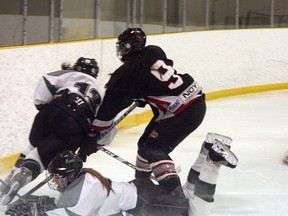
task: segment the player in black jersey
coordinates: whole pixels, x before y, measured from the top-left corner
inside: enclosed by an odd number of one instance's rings
[[[104,96],[104,89],[97,79],[99,69],[95,59],[80,57],[72,67],[62,65],[62,70],[45,74],[39,81],[34,93],[34,104],[39,111],[36,115],[31,129],[29,138],[30,144],[22,153],[4,183],[0,185],[0,203],[5,204],[9,203],[14,197],[19,189],[37,177],[43,170],[47,169],[48,164],[54,157],[58,153],[64,150],[76,151],[81,145],[85,145],[86,139],[90,131],[90,127],[101,102]],[[104,145],[110,141],[103,139]],[[115,130],[111,134],[115,133]]]
[[[136,171],[135,175],[137,182],[143,185],[143,191],[152,172],[164,192],[153,198],[153,202],[165,205],[172,201],[169,197],[189,198],[189,216],[208,216],[214,200],[214,195],[220,167],[221,164],[231,168],[236,168],[238,159],[230,149],[231,138],[215,133],[208,133],[197,158],[191,168],[186,181],[182,189],[179,176],[176,172],[174,163],[169,154],[190,134],[202,123],[206,112],[205,96],[200,85],[187,73],[181,74],[174,69],[172,60],[168,59],[164,51],[158,46],[152,45],[146,46],[146,34],[139,28],[128,28],[118,36],[117,47],[117,55],[124,64],[113,72],[107,84],[104,98],[92,126],[96,134],[104,130],[109,129],[118,113],[129,106],[136,100],[141,107],[149,104],[154,115],[139,140],[136,162]]]
[[[169,155],[179,144],[201,124],[204,118],[206,110],[205,96],[200,85],[187,73],[181,74],[174,69],[172,60],[168,59],[164,51],[158,46],[153,45],[145,46],[146,42],[146,34],[139,28],[129,28],[118,36],[117,47],[117,53],[123,64],[113,72],[106,86],[106,91],[103,102],[92,126],[96,131],[100,132],[110,127],[114,119],[119,112],[130,105],[135,100],[143,104],[149,104],[153,112],[154,116],[146,128],[138,143],[138,149],[136,161],[137,170],[135,176],[142,179],[149,178],[152,172],[161,186],[167,191],[176,194],[182,195],[181,183],[175,169],[175,165],[172,159]]]

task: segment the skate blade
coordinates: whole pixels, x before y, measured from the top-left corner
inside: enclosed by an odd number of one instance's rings
[[[11,186],[11,187],[8,193],[6,194],[4,194],[1,196],[0,205],[6,205],[8,204],[13,200],[17,193],[19,189],[19,184],[18,182],[14,182]]]
[[[227,146],[231,146],[231,141],[232,143],[233,139],[227,136],[216,133],[213,133],[211,132],[207,134],[207,136],[208,142],[213,143],[213,140],[218,139],[222,143]]]
[[[214,140],[214,146],[213,144],[212,149],[216,152],[220,154],[223,154],[225,161],[221,161],[220,164],[224,165],[231,168],[236,168],[236,167],[238,163],[238,159],[236,155],[230,150],[230,146],[228,146],[224,144],[220,141],[217,139]]]

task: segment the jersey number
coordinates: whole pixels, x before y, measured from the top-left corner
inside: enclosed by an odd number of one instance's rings
[[[90,88],[90,84],[85,83],[81,82],[76,82],[75,85],[84,96],[88,97],[90,102],[95,106],[95,105],[100,104],[101,100],[100,94],[98,92],[95,88]],[[88,93],[92,96],[87,95]]]
[[[173,67],[170,66],[165,64],[165,62],[161,60],[158,60],[152,65],[151,70],[152,68],[151,72],[156,78],[162,82],[168,82],[168,88],[173,89],[174,89],[178,87],[183,84],[183,82],[182,78],[178,75],[173,72],[175,72],[173,68]]]

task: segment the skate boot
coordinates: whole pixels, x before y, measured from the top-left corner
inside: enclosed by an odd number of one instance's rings
[[[230,150],[230,146],[228,146],[224,144],[217,139],[216,138],[213,142],[213,144],[206,158],[207,162],[218,165],[224,165],[231,168],[235,168],[237,166],[238,160],[238,159],[234,153]]]
[[[21,188],[32,180],[32,172],[28,169],[25,167],[21,167],[16,169],[15,170],[12,177],[9,181],[5,182],[5,190],[1,191],[1,197],[0,204],[5,205],[9,204],[14,198],[17,194],[18,192]]]
[[[9,174],[3,182],[1,179],[0,190],[0,201],[1,199],[1,198],[3,195],[8,193],[10,189],[10,186],[8,185],[11,185],[11,180],[14,174],[15,170],[16,169],[12,169]]]
[[[200,153],[201,154],[207,156],[209,151],[211,148],[215,139],[219,140],[220,142],[229,148],[232,141],[232,137],[231,139],[230,137],[215,133],[211,133],[211,132],[206,135],[206,138],[202,145],[202,147]]]

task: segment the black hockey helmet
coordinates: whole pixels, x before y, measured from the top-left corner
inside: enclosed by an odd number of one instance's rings
[[[90,58],[80,57],[74,65],[73,68],[76,71],[82,72],[89,75],[94,76],[92,77],[97,78],[99,70],[99,68],[97,64],[97,62],[94,58]]]
[[[116,44],[116,53],[118,57],[121,61],[125,62],[130,55],[136,52],[138,52],[144,49],[146,42],[146,35],[144,31],[140,28],[128,28],[122,33],[118,36],[118,40]]]
[[[50,188],[55,190],[62,191],[72,182],[78,177],[83,166],[83,162],[81,158],[77,155],[71,151],[67,150],[62,152],[55,156],[53,160],[49,163],[48,168],[48,175],[52,175],[53,178],[48,182],[48,184]]]

